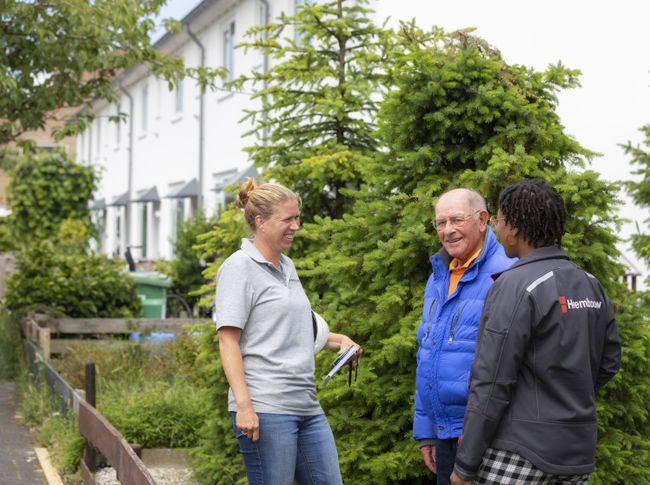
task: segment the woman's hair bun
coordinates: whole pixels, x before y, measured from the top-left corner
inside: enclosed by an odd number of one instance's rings
[[[246,181],[240,186],[240,189],[236,199],[236,204],[238,208],[244,209],[249,199],[250,194],[257,186],[255,182],[252,178],[248,177]]]

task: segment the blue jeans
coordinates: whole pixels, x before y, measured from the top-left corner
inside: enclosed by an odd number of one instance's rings
[[[258,442],[253,442],[235,426],[235,413],[231,413],[233,425],[245,466],[249,485],[292,485],[295,479],[299,485],[342,485],[337,452],[331,429],[324,415],[310,416],[301,416],[258,413],[260,429]]]
[[[436,471],[437,485],[450,485],[450,477],[453,471],[453,470],[458,443],[458,438],[453,438],[449,439],[436,439]]]

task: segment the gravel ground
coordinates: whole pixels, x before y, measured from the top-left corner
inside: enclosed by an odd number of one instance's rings
[[[192,479],[192,474],[189,469],[174,467],[153,467],[148,469],[154,479],[158,485],[198,485],[198,482]],[[96,485],[120,485],[120,482],[117,480],[114,469],[109,467],[98,470],[95,476]]]
[[[142,460],[150,473],[158,485],[198,485],[197,481],[193,480],[191,470],[187,465],[187,459],[184,454],[175,450],[167,449],[144,449],[142,452]],[[116,477],[115,470],[111,467],[99,469],[95,474],[95,480],[98,485],[121,485]]]

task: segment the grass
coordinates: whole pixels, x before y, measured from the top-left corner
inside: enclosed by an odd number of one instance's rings
[[[23,348],[21,339],[19,323],[14,319],[12,319],[6,311],[0,311],[0,379],[5,380],[14,380],[19,374],[23,365],[21,352]]]
[[[176,341],[149,347],[137,343],[116,340],[107,345],[99,341],[74,342],[66,354],[50,362],[73,388],[84,388],[85,365],[89,360],[96,364],[97,408],[123,435],[128,442],[137,443],[145,447],[194,448],[198,443],[200,429],[210,410],[198,392],[202,384],[194,365],[199,346],[192,337],[180,335]],[[68,483],[77,483],[79,478],[78,469],[83,450],[84,441],[77,429],[76,422],[51,394],[46,385],[38,383],[26,372],[16,381],[22,395],[22,418],[25,423],[38,428],[38,440],[49,449],[54,464]]]
[[[38,436],[38,440],[50,450],[50,456],[55,467],[64,478],[65,483],[70,483],[77,475],[80,460],[84,449],[85,441],[78,431],[75,418],[64,412],[55,412],[44,420],[39,430]]]
[[[197,353],[197,343],[189,336],[181,335],[174,341],[150,347],[128,341],[113,341],[109,346],[93,341],[73,344],[67,354],[53,363],[62,376],[75,388],[84,388],[85,363],[92,360],[96,365],[97,398],[97,408],[124,436],[127,441],[149,447],[190,448],[198,443],[198,433],[208,409],[199,396],[200,381],[194,365]]]
[[[37,439],[40,444],[48,448],[52,462],[64,479],[66,484],[72,484],[81,483],[78,467],[83,452],[84,440],[78,431],[75,417],[64,406],[51,392],[43,380],[37,382],[24,371],[16,381],[20,393],[22,397],[20,421],[24,424],[37,428]]]
[[[110,342],[90,341],[72,343],[68,353],[59,358],[53,359],[51,363],[73,388],[84,388],[85,365],[89,361],[95,362],[97,381],[97,408],[124,436],[127,441],[149,447],[191,448],[197,446],[202,423],[207,419],[209,408],[201,399],[198,391],[202,385],[194,364],[198,353],[198,343],[189,335],[180,335],[175,341],[150,347],[123,340],[115,340]],[[19,324],[4,311],[0,310],[0,379],[15,380],[17,390],[22,399],[20,419],[24,424],[37,428],[37,440],[49,449],[53,463],[68,483],[79,483],[78,467],[83,452],[84,440],[78,431],[75,417],[50,392],[43,379],[35,379],[28,371],[24,356]]]

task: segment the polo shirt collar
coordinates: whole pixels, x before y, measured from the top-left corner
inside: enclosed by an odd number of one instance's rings
[[[252,259],[260,263],[266,263],[271,264],[259,251],[254,245],[251,239],[247,238],[243,238],[241,241],[241,250]]]
[[[242,238],[241,250],[252,259],[258,263],[265,264],[278,272],[278,268],[276,267],[262,255],[260,251],[256,248],[251,239],[247,238]],[[289,258],[283,254],[281,254],[280,259],[280,264],[282,268],[282,272],[286,275],[287,279],[289,276],[289,272],[287,271]]]

